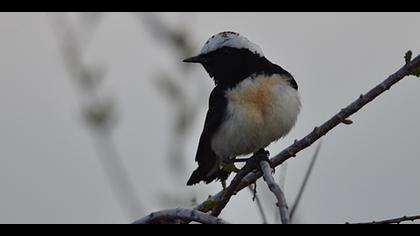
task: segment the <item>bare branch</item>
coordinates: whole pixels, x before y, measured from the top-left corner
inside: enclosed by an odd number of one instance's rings
[[[346,119],[383,93],[405,77],[411,74],[411,72],[420,66],[420,55],[413,59],[413,60],[401,67],[398,71],[391,75],[381,83],[365,94],[361,95],[352,103],[339,112],[320,126],[315,128],[312,132],[300,140],[294,143],[277,155],[270,159],[271,166],[276,167],[292,157],[295,157],[298,152],[306,148],[326,134],[331,130],[340,124]],[[239,184],[236,184],[236,190],[229,189],[230,192],[236,192],[240,191],[244,188],[253,183],[262,176],[261,172],[249,173],[253,170],[241,170],[237,173],[242,175],[247,171],[247,175],[243,177]],[[209,200],[219,201],[228,189],[227,189],[212,196]],[[209,207],[202,203],[195,208],[196,209],[205,212],[210,211]]]
[[[176,222],[178,220],[185,221],[196,222],[204,224],[230,224],[226,221],[221,219],[193,209],[186,209],[178,208],[176,209],[170,209],[152,213],[145,217],[133,222],[133,224],[164,224]]]
[[[319,154],[320,149],[322,144],[322,140],[320,140],[312,157],[310,164],[306,173],[304,179],[298,192],[298,194],[294,203],[292,206],[290,213],[290,220],[292,220],[295,212],[303,194],[312,171],[317,158]]]
[[[410,221],[420,220],[420,215],[417,215],[413,216],[405,216],[398,218],[384,220],[378,221],[367,222],[361,223],[351,223],[352,224],[399,224],[403,222]],[[347,224],[351,224],[349,223],[347,223]]]
[[[265,213],[260,199],[257,194],[256,189],[257,187],[255,183],[253,188],[251,185],[247,187],[249,188],[249,189],[253,195],[253,201],[255,201],[259,212],[261,216],[263,225],[268,223],[267,218]]]
[[[276,196],[278,203],[277,201],[277,206],[278,206],[282,224],[289,224],[290,220],[287,203],[283,192],[279,186],[275,181],[272,175],[273,174],[273,170],[272,170],[268,161],[261,161],[260,164],[261,171],[263,172],[263,178],[267,184],[270,190]]]

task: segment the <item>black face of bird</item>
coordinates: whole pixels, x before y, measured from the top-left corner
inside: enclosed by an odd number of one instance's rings
[[[258,55],[254,53],[247,49],[241,49],[229,47],[223,47],[214,51],[185,59],[184,62],[194,63],[198,63],[202,64],[205,69],[208,73],[210,77],[214,78],[216,84],[231,86],[242,80],[246,78],[253,73],[257,71],[262,58]]]

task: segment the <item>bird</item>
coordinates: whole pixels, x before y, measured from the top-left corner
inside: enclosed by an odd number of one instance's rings
[[[195,159],[199,167],[194,171],[187,182],[188,186],[204,182],[208,184],[216,180],[225,181],[231,173],[223,167],[236,161],[238,157],[252,154],[265,149],[268,145],[287,135],[294,126],[296,122],[301,109],[301,102],[297,83],[292,75],[280,66],[271,62],[265,57],[261,48],[240,33],[229,31],[225,31],[214,35],[206,41],[198,55],[184,59],[184,63],[200,63],[213,80],[215,86],[211,92],[209,98],[208,109],[203,128],[199,141]]]

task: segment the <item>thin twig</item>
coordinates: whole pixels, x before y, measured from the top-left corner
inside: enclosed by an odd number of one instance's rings
[[[258,164],[260,164],[261,171],[263,172],[263,178],[267,184],[270,190],[274,194],[277,199],[277,203],[276,203],[279,210],[280,215],[282,224],[288,224],[290,223],[290,219],[289,215],[288,208],[285,196],[279,185],[276,183],[273,177],[273,171],[268,162],[269,161],[262,161]]]
[[[273,167],[277,167],[290,158],[295,157],[297,153],[306,148],[326,134],[344,121],[350,116],[358,111],[367,104],[376,98],[385,91],[391,88],[391,86],[395,84],[408,75],[410,75],[411,71],[419,67],[420,67],[420,55],[413,59],[413,60],[401,67],[398,71],[391,75],[381,83],[365,94],[361,95],[352,103],[343,109],[323,124],[315,129],[305,137],[291,145],[287,148],[277,155],[270,159],[270,162]],[[237,186],[236,190],[229,190],[238,192],[249,185],[255,182],[262,176],[261,172],[249,173],[253,170],[249,170],[248,173]],[[223,196],[226,190],[224,190],[212,196],[209,200],[218,201]],[[205,212],[212,210],[203,203],[198,205],[195,209]],[[239,173],[244,174],[240,170]]]
[[[350,223],[353,224],[399,224],[403,222],[410,221],[420,220],[420,215],[417,215],[413,216],[405,216],[398,218],[383,220],[379,221],[375,221],[360,223]]]
[[[262,223],[264,224],[268,224],[268,221],[265,213],[260,199],[258,195],[257,196],[256,188],[257,188],[255,184],[253,188],[251,185],[247,187],[249,188],[249,189],[253,195],[253,199],[256,203],[257,207],[262,219]]]
[[[189,221],[196,222],[204,224],[230,224],[224,220],[193,209],[186,209],[178,208],[176,209],[170,209],[152,213],[145,217],[133,222],[133,224],[164,224],[176,222],[178,220],[185,221]]]
[[[304,179],[298,192],[298,194],[294,203],[290,211],[290,220],[292,220],[295,212],[300,202],[302,196],[306,187],[308,181],[313,169],[314,165],[319,154],[320,149],[322,145],[322,140],[320,140],[312,157],[310,164],[306,173]]]

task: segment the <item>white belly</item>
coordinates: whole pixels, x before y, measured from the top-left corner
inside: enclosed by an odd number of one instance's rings
[[[241,155],[247,155],[267,146],[272,142],[286,135],[294,125],[300,110],[300,102],[299,93],[289,85],[287,81],[279,75],[273,75],[269,77],[262,76],[252,79],[250,78],[243,81],[234,88],[227,91],[225,95],[228,101],[226,114],[226,118],[213,137],[211,144],[213,149],[220,158],[227,159],[231,159]]]

